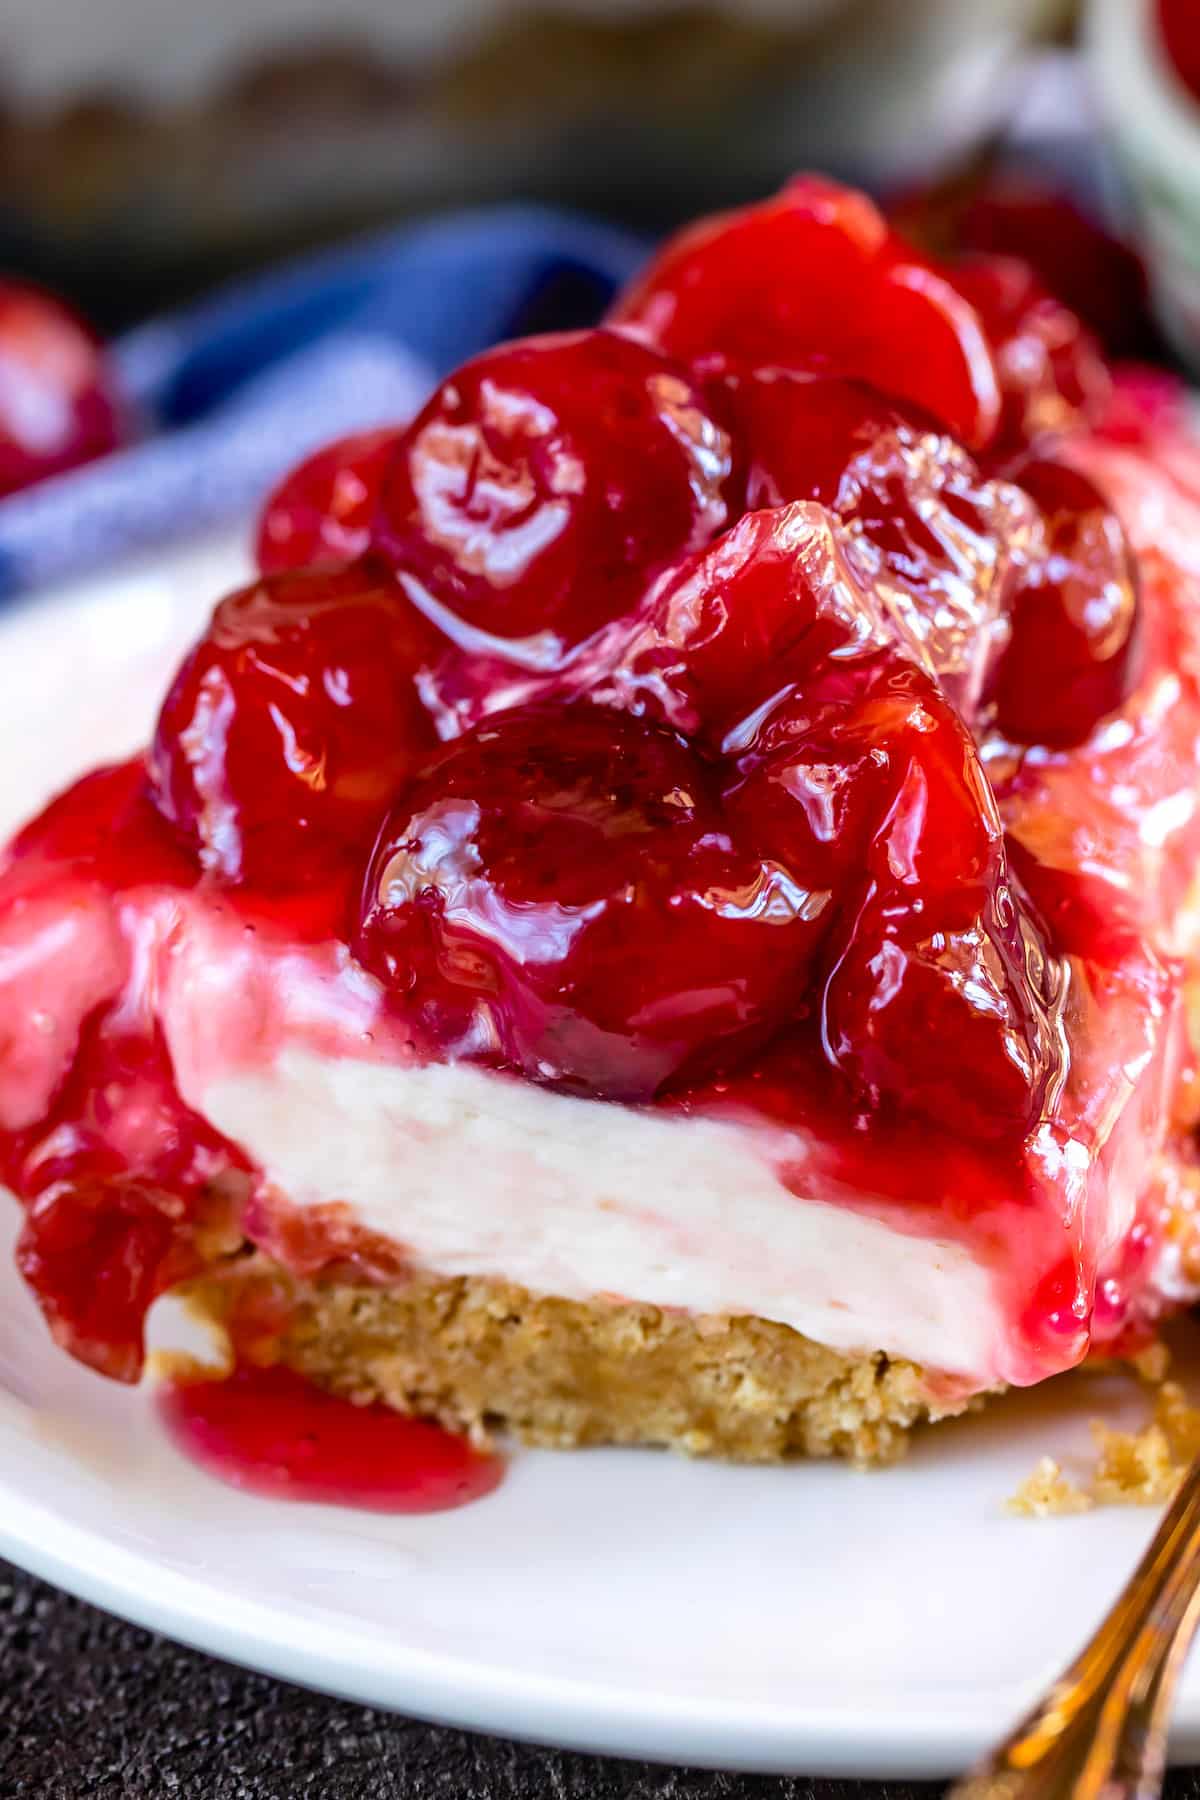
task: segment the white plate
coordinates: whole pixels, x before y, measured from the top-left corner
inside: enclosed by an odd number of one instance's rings
[[[1148,1512],[1111,1510],[1045,1523],[1007,1517],[1002,1502],[1044,1452],[1070,1463],[1087,1455],[1087,1414],[1139,1404],[1123,1381],[1065,1382],[927,1435],[900,1469],[863,1476],[841,1467],[740,1470],[640,1452],[518,1453],[498,1494],[458,1513],[398,1519],[253,1499],[222,1487],[184,1463],[159,1433],[146,1394],[114,1388],[54,1350],[2,1244],[0,1248],[0,1551],[18,1563],[116,1612],[232,1660],[373,1704],[474,1727],[618,1754],[768,1771],[913,1776],[951,1773],[1001,1731],[1078,1646],[1133,1564],[1155,1522]],[[0,619],[0,828],[84,763],[127,750],[144,732],[166,667],[212,596],[242,568],[240,553],[228,544],[198,548]],[[1200,1757],[1200,1665],[1184,1685],[1175,1752]]]

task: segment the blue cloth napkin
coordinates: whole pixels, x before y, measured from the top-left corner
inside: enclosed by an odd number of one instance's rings
[[[52,580],[102,567],[118,556],[242,518],[293,463],[332,436],[410,417],[437,378],[488,344],[514,334],[590,323],[645,253],[638,241],[606,227],[535,207],[464,213],[378,235],[248,282],[179,314],[140,327],[113,346],[119,378],[143,433],[133,447],[0,502],[0,599],[30,592]]]

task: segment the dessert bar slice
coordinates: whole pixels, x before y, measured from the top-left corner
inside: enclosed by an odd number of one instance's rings
[[[1142,1342],[1200,1283],[1194,1216],[1196,865],[1200,842],[1200,454],[1161,385],[1107,366],[1085,329],[1018,264],[995,259],[939,269],[907,247],[862,196],[804,177],[765,204],[695,226],[668,245],[597,329],[500,345],[448,376],[409,427],[331,446],[292,475],[263,513],[257,581],[223,601],[169,689],[147,755],[86,777],[17,837],[0,874],[0,1137],[4,1176],[26,1209],[19,1259],[59,1343],[109,1376],[138,1377],[147,1307],[172,1288],[222,1325],[242,1360],[282,1360],[341,1393],[548,1445],[643,1441],[750,1459],[830,1453],[885,1460],[914,1423]]]

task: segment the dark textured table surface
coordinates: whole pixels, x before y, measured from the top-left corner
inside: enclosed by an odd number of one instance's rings
[[[99,1612],[0,1563],[0,1797],[40,1800],[412,1800],[684,1800],[931,1800],[936,1788],[904,1783],[863,1785],[838,1781],[781,1780],[665,1769],[541,1750],[415,1723],[312,1694],[201,1656]],[[1172,1776],[1169,1800],[1192,1800],[1200,1794],[1200,1770]]]

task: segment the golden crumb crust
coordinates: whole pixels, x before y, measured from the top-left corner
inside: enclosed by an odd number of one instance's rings
[[[1008,1510],[1023,1516],[1050,1517],[1087,1511],[1094,1505],[1162,1505],[1174,1496],[1190,1464],[1200,1452],[1200,1410],[1191,1404],[1179,1384],[1163,1380],[1167,1353],[1163,1345],[1130,1360],[1136,1374],[1158,1384],[1152,1417],[1141,1429],[1131,1432],[1114,1429],[1098,1418],[1090,1422],[1097,1456],[1084,1486],[1074,1482],[1049,1455],[1043,1458],[1007,1502]]]
[[[240,1353],[256,1360],[281,1360],[333,1391],[431,1417],[478,1438],[508,1431],[531,1445],[559,1448],[607,1444],[644,1444],[747,1462],[769,1462],[798,1457],[843,1457],[860,1464],[890,1462],[902,1454],[912,1426],[963,1412],[975,1402],[916,1366],[878,1353],[844,1354],[812,1342],[787,1326],[755,1317],[699,1316],[605,1298],[584,1302],[536,1294],[497,1279],[418,1276],[386,1286],[353,1285],[333,1279],[297,1280],[259,1254],[191,1284],[185,1294],[193,1311],[232,1334]]]

